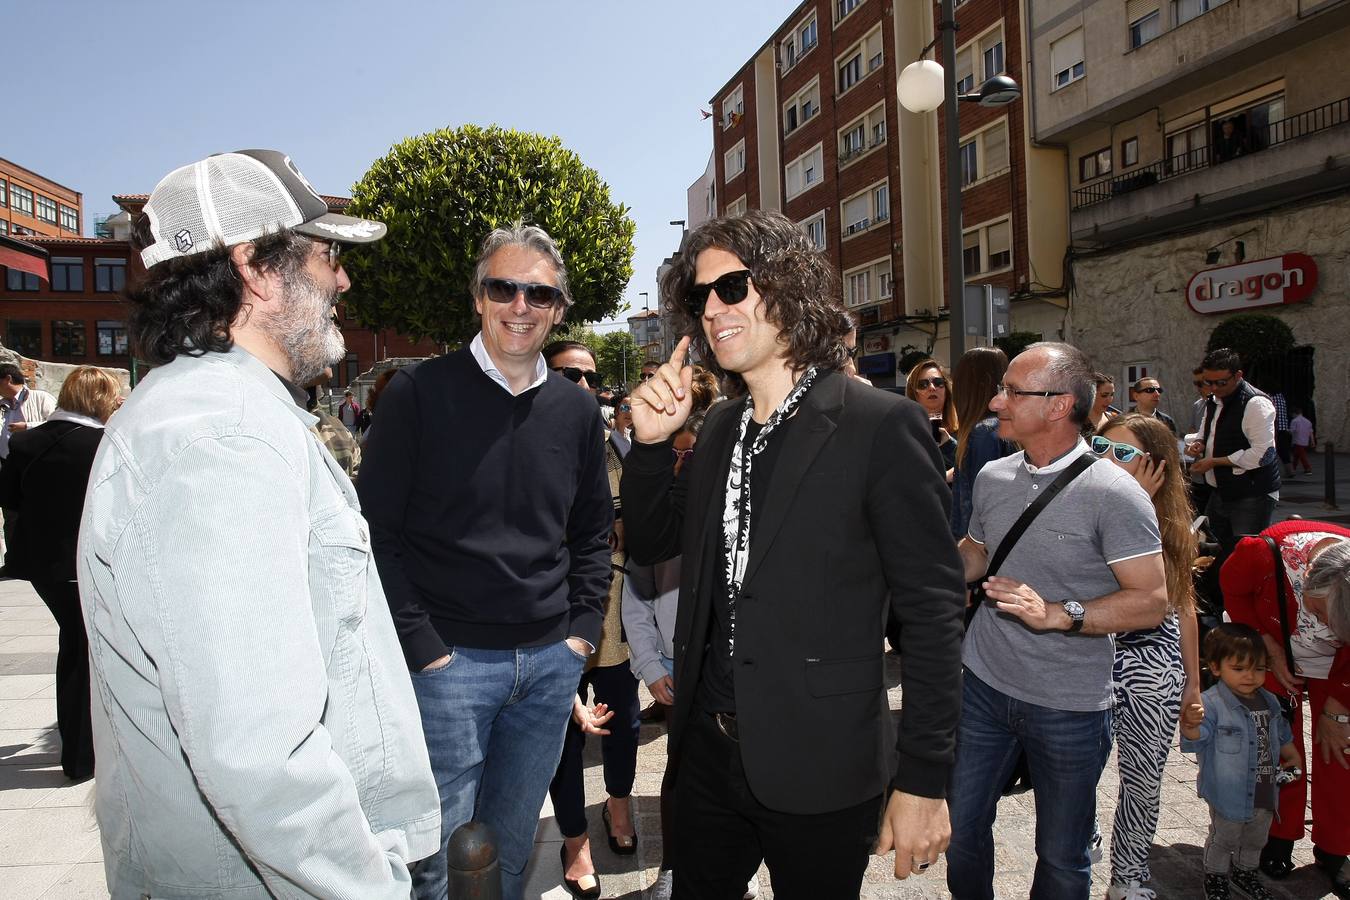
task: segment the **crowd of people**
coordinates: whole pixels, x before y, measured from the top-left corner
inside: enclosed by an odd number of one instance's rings
[[[633,797],[643,683],[670,727],[660,795],[662,856],[654,897],[754,898],[762,864],[782,900],[857,897],[870,856],[891,854],[895,878],[921,876],[945,854],[947,886],[956,900],[992,900],[996,859],[993,826],[1000,797],[1016,785],[1035,792],[1035,898],[1087,898],[1101,838],[1096,788],[1114,747],[1120,776],[1110,843],[1110,900],[1148,900],[1164,764],[1178,740],[1199,759],[1199,794],[1213,816],[1204,858],[1206,898],[1270,897],[1262,879],[1288,876],[1311,780],[1314,855],[1338,897],[1350,891],[1350,529],[1300,520],[1271,524],[1281,477],[1275,402],[1244,379],[1237,354],[1215,349],[1196,367],[1194,416],[1185,435],[1158,407],[1165,385],[1155,376],[1128,385],[1133,411],[1116,408],[1116,384],[1069,343],[1038,342],[1010,359],[995,347],[969,350],[950,372],[930,358],[909,370],[903,395],[873,388],[852,370],[854,324],[841,301],[837,274],[795,223],[768,211],[715,219],[689,232],[660,289],[681,341],[602,416],[596,360],[583,343],[550,340],[572,303],[564,254],[542,228],[516,223],[485,235],[469,289],[482,329],[463,349],[385,374],[362,410],[350,392],[333,415],[305,395],[345,353],[330,310],[350,285],[340,253],[386,237],[383,223],[334,214],[284,154],[255,149],[213,156],[166,175],[135,228],[148,274],[129,291],[136,352],[156,367],[121,406],[120,384],[96,368],[77,369],[45,412],[3,366],[0,503],[14,529],[6,574],[30,579],[60,625],[57,700],[63,770],[73,779],[97,773],[95,805],[112,896],[448,898],[457,829],[476,822],[492,835],[503,897],[519,900],[543,802],[553,798],[565,890],[577,899],[603,896],[590,845],[581,753],[588,739],[600,740],[604,789],[599,816],[612,853],[632,856],[641,840]],[[1199,531],[1205,520],[1218,545],[1218,590],[1204,587]],[[888,709],[884,636],[902,659],[898,718]]]

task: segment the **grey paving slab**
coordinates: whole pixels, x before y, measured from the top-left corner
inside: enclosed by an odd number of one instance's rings
[[[80,807],[58,807],[11,810],[0,810],[0,859],[12,865],[43,865],[72,864],[89,853],[99,840],[91,809]]]
[[[54,726],[56,718],[54,701],[40,698],[0,701],[0,730],[42,729]]]
[[[0,730],[0,766],[13,765],[20,765],[39,768],[59,764],[59,738],[54,729],[20,729],[18,730]]]
[[[55,884],[72,868],[72,864],[46,865],[9,865],[0,863],[0,895],[10,900],[36,900]]]
[[[40,900],[105,900],[111,896],[107,889],[103,865],[101,861],[76,864],[68,869],[58,881],[40,896]]]
[[[54,686],[54,676],[43,674],[33,674],[29,675],[0,675],[0,702],[11,700],[25,699],[36,695],[45,688]]]

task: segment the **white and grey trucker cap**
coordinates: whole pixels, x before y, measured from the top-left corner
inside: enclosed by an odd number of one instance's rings
[[[140,253],[147,269],[165,261],[207,251],[218,243],[228,247],[287,228],[318,239],[346,243],[369,243],[383,238],[387,230],[385,223],[333,213],[288,157],[278,151],[253,149],[217,154],[173,171],[157,184],[144,208],[154,241]]]

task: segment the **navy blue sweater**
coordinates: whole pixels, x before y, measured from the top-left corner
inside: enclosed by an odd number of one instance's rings
[[[605,467],[602,418],[594,399],[555,372],[540,386],[514,397],[487,376],[467,348],[400,371],[382,392],[359,478],[358,493],[371,530],[376,563],[410,669],[419,670],[457,646],[493,649],[543,645],[574,636],[598,645],[611,571],[612,500]]]

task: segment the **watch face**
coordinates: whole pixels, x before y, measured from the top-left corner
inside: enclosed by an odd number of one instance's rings
[[[1077,619],[1084,615],[1084,608],[1080,602],[1070,600],[1063,603],[1064,611],[1073,618]]]

